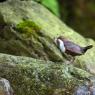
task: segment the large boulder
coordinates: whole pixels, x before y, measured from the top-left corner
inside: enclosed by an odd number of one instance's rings
[[[49,11],[39,4],[33,1],[11,0],[6,0],[5,2],[1,2],[0,5],[0,28],[0,52],[5,53],[17,55],[29,56],[42,59],[54,61],[61,61],[65,60],[61,53],[60,52],[53,43],[53,38],[55,37],[59,37],[57,36],[62,35],[79,44],[83,46],[90,44],[91,44],[95,45],[95,42],[91,39],[86,39],[68,27],[63,23],[56,17],[49,12]],[[84,55],[79,57],[78,56],[75,63],[76,65],[82,67],[80,68],[84,68],[85,65],[88,71],[89,70],[93,73],[95,73],[94,66],[95,68],[95,57],[94,59],[95,53],[95,48],[94,46],[91,50],[87,51],[88,52]],[[12,24],[16,26],[17,27],[18,25],[18,29],[22,31],[23,30],[29,31],[28,32],[12,31],[11,33],[9,27],[5,27],[4,29],[4,26],[10,25]],[[32,22],[27,23],[24,21],[28,20]],[[33,27],[33,25],[38,27],[34,28],[29,28],[29,27]],[[32,23],[33,24],[29,26],[30,23]],[[27,29],[28,26],[29,29]]]
[[[3,54],[0,54],[0,76],[5,78],[10,81],[11,85],[13,88],[16,95],[50,95],[73,95],[73,93],[77,90],[75,90],[79,85],[83,85],[85,81],[91,77],[93,76],[89,73],[85,71],[78,68],[74,67],[71,65],[62,64],[58,62],[54,63],[55,62],[41,60],[27,57],[15,56]]]

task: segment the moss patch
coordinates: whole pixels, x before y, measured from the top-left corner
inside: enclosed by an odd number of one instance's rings
[[[23,21],[18,24],[17,25],[16,27],[19,32],[22,33],[23,36],[31,37],[29,36],[33,35],[37,36],[36,33],[37,32],[38,32],[42,29],[32,21],[26,20],[24,21]]]
[[[55,61],[57,58],[58,61],[62,61],[64,59],[60,59],[60,57],[57,57],[59,56],[55,54],[56,50],[54,48],[54,44],[52,39],[43,32],[42,31],[40,27],[32,21],[28,20],[25,20],[23,21],[18,24],[17,24],[16,28],[19,34],[22,36],[23,40],[27,41],[26,44],[27,42],[29,46],[30,44],[31,49],[32,48],[34,53],[38,55],[37,56],[36,59],[37,57],[42,59]]]

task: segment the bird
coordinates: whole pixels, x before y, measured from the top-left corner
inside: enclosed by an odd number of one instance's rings
[[[77,44],[62,36],[58,36],[60,37],[54,38],[54,42],[60,50],[62,53],[66,53],[68,55],[72,56],[74,62],[75,59],[75,56],[79,56],[85,54],[87,50],[92,48],[93,46],[94,45],[90,45],[83,47]]]

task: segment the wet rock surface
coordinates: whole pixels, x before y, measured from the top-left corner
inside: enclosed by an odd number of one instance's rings
[[[83,85],[81,85],[75,89],[75,91],[74,95],[95,95],[95,77],[91,77],[87,80],[85,80]]]
[[[4,79],[5,78],[0,78],[0,95],[15,95],[11,86],[8,80]]]

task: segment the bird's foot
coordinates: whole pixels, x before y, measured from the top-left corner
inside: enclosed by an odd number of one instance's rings
[[[75,57],[70,56],[69,55],[67,60],[69,61],[69,64],[73,64],[75,59]]]
[[[75,57],[72,57],[70,61],[72,63],[74,63]]]
[[[67,59],[68,63],[67,61],[68,64],[73,64],[75,59],[75,57],[70,56],[72,55],[68,55],[65,53],[62,55]]]

